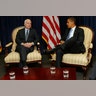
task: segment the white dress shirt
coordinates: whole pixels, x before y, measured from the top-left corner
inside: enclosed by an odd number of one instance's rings
[[[73,37],[76,27],[76,26],[72,28],[71,28],[69,33],[67,37],[67,40],[71,38],[72,37]]]
[[[25,27],[25,37],[26,41],[27,41],[29,33],[29,29],[26,29]]]
[[[29,29],[26,29],[25,27],[25,37],[27,32],[27,30],[29,34]]]

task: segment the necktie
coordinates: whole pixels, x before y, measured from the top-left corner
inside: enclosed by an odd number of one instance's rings
[[[26,38],[26,42],[27,41],[29,33],[29,31],[27,30],[25,38]]]
[[[69,33],[66,40],[70,39],[72,37],[72,33],[73,29],[70,29]]]

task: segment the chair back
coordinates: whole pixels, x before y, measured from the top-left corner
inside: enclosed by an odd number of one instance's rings
[[[15,51],[16,49],[16,45],[17,45],[15,41],[17,33],[19,30],[24,28],[24,26],[20,26],[20,27],[15,28],[12,33],[12,39],[13,43],[11,51]]]
[[[85,38],[84,39],[84,43],[86,50],[87,52],[88,50],[86,49],[89,49],[91,42],[92,44],[93,36],[93,32],[91,28],[84,26],[80,26],[80,29],[81,27],[84,31]]]

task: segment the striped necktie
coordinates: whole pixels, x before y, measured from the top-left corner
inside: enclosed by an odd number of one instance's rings
[[[26,40],[27,41],[29,33],[29,30],[27,30],[25,38]]]

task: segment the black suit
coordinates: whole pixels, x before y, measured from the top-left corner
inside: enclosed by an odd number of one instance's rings
[[[31,46],[31,48],[27,48],[21,45],[21,43],[23,43],[30,42],[28,43],[34,42],[34,45],[36,45],[39,40],[37,33],[35,29],[30,29],[27,41],[25,39],[25,28],[20,30],[19,30],[16,37],[16,41],[17,45],[16,50],[17,51],[20,53],[20,60],[21,64],[20,62],[20,67],[22,67],[26,65],[27,54],[32,51],[34,50],[34,46]]]
[[[83,29],[76,27],[76,29],[75,29],[73,37],[69,38],[71,39],[66,40],[69,32],[71,30],[69,29],[66,30],[64,35],[61,40],[64,40],[65,42],[65,43],[61,45],[58,47],[57,46],[56,55],[56,67],[60,67],[60,66],[62,59],[63,54],[70,53],[84,53],[85,52],[85,48],[83,44],[84,40],[84,33]]]

